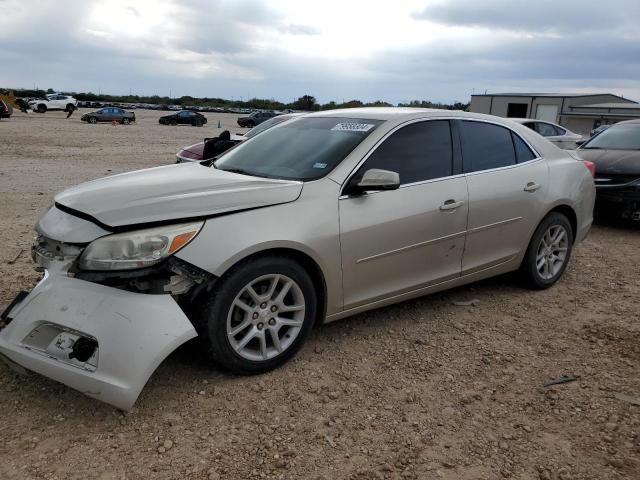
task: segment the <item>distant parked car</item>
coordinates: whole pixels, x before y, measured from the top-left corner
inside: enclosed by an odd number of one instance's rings
[[[135,113],[133,112],[128,112],[118,107],[106,107],[99,110],[82,115],[81,120],[94,124],[100,122],[111,122],[115,121],[126,125],[136,120]]]
[[[519,118],[510,118],[510,120],[520,123],[535,131],[560,148],[572,150],[576,148],[577,144],[576,142],[583,140],[582,135],[574,133],[567,129],[551,122],[533,119]]]
[[[617,123],[610,126],[599,134],[586,141],[575,153],[582,159],[595,163],[595,174],[596,198],[595,209],[596,213],[602,216],[613,216],[636,221],[640,221],[640,120],[630,120]]]
[[[57,93],[55,94],[49,94],[44,98],[31,100],[29,104],[31,108],[39,113],[44,113],[49,110],[61,110],[69,112],[77,108],[78,101],[73,96]]]
[[[274,126],[296,117],[303,115],[305,113],[295,113],[276,116],[262,123],[245,134],[230,134],[228,139],[221,139],[224,141],[219,143],[220,137],[211,138],[182,149],[175,155],[177,159],[176,163],[195,162],[204,160],[210,158],[209,155],[205,155],[205,144],[212,142],[215,143],[215,148],[206,148],[216,155],[220,154],[239,143],[245,140],[252,138]]]
[[[186,124],[200,127],[207,123],[207,118],[200,113],[189,110],[183,110],[176,113],[163,116],[159,118],[159,123],[165,125],[171,125]]]
[[[10,118],[13,112],[13,108],[6,102],[2,99],[0,97],[0,119],[5,118]]]
[[[278,115],[274,112],[254,112],[249,115],[245,117],[238,118],[237,122],[240,127],[252,128]]]
[[[602,132],[610,127],[612,125],[606,124],[605,125],[601,125],[598,127],[592,130],[591,129],[590,136],[592,137]]]

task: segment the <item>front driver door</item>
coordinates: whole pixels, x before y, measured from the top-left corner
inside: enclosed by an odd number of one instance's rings
[[[339,199],[340,230],[343,274],[344,308],[348,309],[410,291],[459,276],[464,246],[468,207],[467,189],[465,177],[457,174],[459,151],[453,148],[451,124],[446,120],[433,120],[412,123],[397,130],[385,139],[359,168],[348,184],[357,183],[367,169],[376,168],[399,172],[401,185],[398,190],[373,192],[357,196],[344,195]]]

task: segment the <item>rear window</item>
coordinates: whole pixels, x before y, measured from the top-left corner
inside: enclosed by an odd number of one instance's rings
[[[213,166],[217,168],[255,176],[297,180],[313,180],[323,177],[332,170],[359,144],[383,122],[378,120],[337,117],[313,117],[298,119],[276,126],[241,144],[224,154]]]

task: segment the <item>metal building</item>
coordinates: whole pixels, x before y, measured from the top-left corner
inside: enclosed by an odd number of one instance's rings
[[[496,93],[471,95],[470,111],[495,115],[503,117],[526,118],[533,118],[548,121],[559,124],[577,133],[588,134],[592,129],[604,124],[610,124],[629,119],[640,118],[640,103],[612,94],[520,93]]]

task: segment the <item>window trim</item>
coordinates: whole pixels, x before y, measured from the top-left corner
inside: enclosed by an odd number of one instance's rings
[[[456,118],[456,120],[463,121],[470,121],[484,123],[504,128],[511,132],[512,134],[516,135],[530,148],[534,155],[534,158],[524,162],[520,163],[517,162],[517,157],[513,140],[512,141],[512,145],[514,149],[514,155],[516,159],[516,164],[498,167],[489,169],[465,172],[465,168],[464,155],[462,155],[463,169],[464,175],[473,175],[486,172],[490,172],[507,169],[518,167],[522,165],[526,165],[538,161],[543,160],[543,157],[539,153],[529,142],[510,127],[502,124],[482,119],[466,118]],[[460,140],[462,143],[462,135]]]
[[[379,147],[392,135],[402,128],[415,123],[422,123],[430,121],[445,120],[449,122],[450,131],[452,146],[452,157],[451,161],[452,175],[443,177],[439,177],[400,185],[399,189],[452,178],[463,176],[464,174],[461,169],[462,165],[461,150],[459,146],[459,133],[456,127],[453,117],[430,117],[426,118],[420,118],[408,120],[394,127],[376,142],[351,171],[341,186],[339,199],[351,197],[343,192],[349,184],[353,176],[358,172],[360,168]],[[370,192],[373,193],[382,193],[380,192]]]

